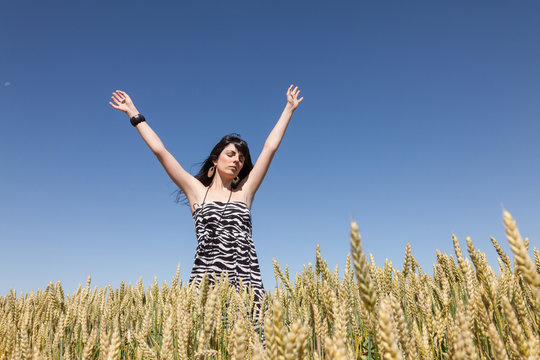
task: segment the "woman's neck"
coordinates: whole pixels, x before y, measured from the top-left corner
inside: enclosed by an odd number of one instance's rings
[[[214,179],[214,180],[211,185],[211,188],[216,191],[224,193],[232,191],[232,180],[227,180],[222,178],[219,174],[220,173],[216,173]]]

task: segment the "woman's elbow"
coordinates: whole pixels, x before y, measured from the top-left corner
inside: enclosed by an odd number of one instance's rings
[[[279,146],[279,143],[270,142],[266,142],[263,149],[264,151],[268,151],[274,153],[276,152]]]
[[[165,147],[158,147],[154,149],[151,149],[154,154],[156,157],[161,158],[168,152]]]

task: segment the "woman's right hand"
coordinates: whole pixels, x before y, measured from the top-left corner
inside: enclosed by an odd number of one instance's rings
[[[119,90],[115,90],[117,91],[113,92],[111,98],[115,103],[109,102],[112,107],[125,113],[131,118],[139,113],[128,94]]]

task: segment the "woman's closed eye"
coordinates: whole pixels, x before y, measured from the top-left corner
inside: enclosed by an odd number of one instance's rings
[[[242,156],[239,156],[239,161],[243,163],[245,159],[244,156],[240,155]],[[229,157],[233,157],[236,153],[232,152],[228,152],[227,154]]]

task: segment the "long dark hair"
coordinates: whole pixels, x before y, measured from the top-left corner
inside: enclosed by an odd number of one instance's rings
[[[202,165],[199,171],[194,177],[200,181],[205,187],[209,186],[212,182],[214,176],[216,176],[217,171],[215,171],[213,177],[209,178],[208,173],[209,169],[214,165],[213,161],[217,160],[217,159],[226,146],[232,143],[236,148],[244,157],[244,164],[239,174],[238,173],[239,180],[236,185],[232,185],[233,189],[249,174],[253,167],[249,149],[247,142],[241,138],[239,134],[233,133],[232,134],[226,135],[215,145],[210,154],[201,164]],[[176,201],[177,203],[181,202],[188,205],[189,203],[186,196],[180,188],[174,192],[177,192]]]

